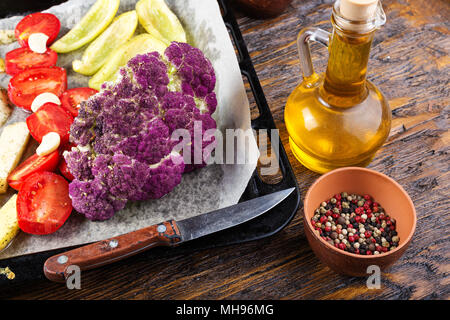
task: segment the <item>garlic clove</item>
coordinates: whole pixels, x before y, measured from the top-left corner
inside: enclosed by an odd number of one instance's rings
[[[34,33],[29,36],[28,41],[28,45],[31,50],[37,53],[45,53],[47,49],[47,41],[50,37],[43,33]]]
[[[40,107],[46,103],[50,102],[59,105],[61,105],[61,101],[60,101],[59,97],[54,94],[49,92],[45,92],[36,96],[31,105],[31,111],[36,112]]]
[[[36,154],[39,156],[44,156],[49,154],[56,150],[60,145],[60,137],[58,133],[55,132],[51,132],[43,136],[41,143],[36,150]]]

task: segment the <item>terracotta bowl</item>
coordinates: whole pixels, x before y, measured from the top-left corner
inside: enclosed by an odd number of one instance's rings
[[[354,276],[368,276],[367,267],[371,265],[377,265],[383,271],[397,261],[408,247],[416,227],[416,213],[413,203],[404,189],[394,180],[383,174],[369,169],[356,167],[347,167],[328,172],[315,181],[308,191],[305,198],[303,215],[305,232],[309,243],[317,257],[325,264],[338,273]],[[328,200],[336,194],[343,192],[354,193],[359,195],[368,194],[384,208],[386,213],[397,221],[396,230],[400,239],[399,246],[395,249],[382,254],[369,256],[353,254],[339,249],[328,243],[320,237],[318,231],[314,230],[310,221],[321,202]]]

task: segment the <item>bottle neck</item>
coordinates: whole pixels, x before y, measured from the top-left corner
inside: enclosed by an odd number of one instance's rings
[[[363,34],[359,34],[342,30],[334,26],[333,33],[329,45],[329,59],[324,81],[321,91],[322,98],[331,105],[343,107],[349,107],[359,103],[367,97],[366,78],[367,68],[374,31]]]

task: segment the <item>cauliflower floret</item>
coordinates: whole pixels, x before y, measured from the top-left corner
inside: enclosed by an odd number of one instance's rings
[[[181,181],[182,175],[185,166],[181,155],[175,152],[173,152],[161,160],[159,163],[151,165],[149,173],[145,178],[145,182],[140,191],[135,194],[135,196],[130,198],[130,200],[136,200],[157,199],[162,197],[178,185]]]
[[[67,165],[70,169],[71,174],[78,180],[84,181],[88,180],[92,180],[94,177],[91,170],[93,161],[93,157],[91,156],[91,152],[87,151],[82,151],[78,148],[72,148],[72,151],[63,153],[63,155],[66,161]]]
[[[120,199],[113,197],[99,179],[96,179],[88,181],[82,181],[74,179],[69,185],[69,193],[72,200],[72,205],[74,209],[83,214],[90,220],[106,220],[111,218],[115,212],[123,209],[127,201],[126,199]]]
[[[124,207],[127,201],[143,200],[160,198],[168,193],[180,183],[183,173],[207,165],[203,162],[192,164],[185,164],[184,157],[189,156],[194,160],[194,151],[203,154],[203,150],[215,142],[214,137],[199,144],[194,141],[195,131],[204,134],[206,130],[216,129],[216,123],[211,116],[217,105],[214,89],[216,79],[212,65],[200,50],[184,43],[173,42],[166,50],[164,55],[154,52],[136,56],[129,61],[126,66],[120,70],[120,77],[116,82],[103,84],[100,92],[81,104],[79,112],[71,128],[71,141],[79,146],[64,154],[69,169],[76,178],[70,183],[69,192],[75,209],[91,220],[107,220]],[[189,155],[176,153],[173,148],[181,141],[172,139],[172,135],[176,129],[184,129],[191,134],[191,141],[185,141]]]

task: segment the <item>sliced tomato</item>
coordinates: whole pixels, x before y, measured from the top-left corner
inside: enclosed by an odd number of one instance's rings
[[[67,84],[67,77],[65,69],[58,67],[42,67],[36,68],[28,69],[17,74],[10,79],[8,86],[8,95],[10,99],[14,104],[27,110],[31,110],[31,105],[35,97],[42,93],[47,92],[53,93],[59,97],[66,90]]]
[[[60,149],[61,161],[60,159],[59,167],[58,165],[59,170],[64,177],[70,181],[74,180],[75,178],[71,173],[64,158],[64,153],[65,151],[69,151],[73,148],[71,147],[76,147],[76,145],[72,143],[68,143]]]
[[[64,177],[70,181],[74,180],[75,178],[71,173],[64,158],[62,158],[59,164],[59,170]]]
[[[69,135],[70,127],[73,121],[73,117],[65,111],[62,107],[52,103],[46,103],[26,119],[27,126],[33,138],[40,143],[43,137],[50,132],[55,132],[59,134],[61,139],[61,145],[65,145],[69,140]]]
[[[76,88],[70,89],[63,93],[61,97],[61,102],[63,107],[65,108],[75,117],[78,115],[79,105],[81,102],[87,100],[91,96],[99,92],[94,89],[87,87]]]
[[[36,33],[42,33],[46,34],[49,38],[47,41],[47,47],[55,40],[59,33],[61,25],[59,19],[55,15],[48,13],[44,13],[38,12],[26,16],[16,25],[15,32],[15,36],[19,43],[23,47],[28,46],[28,39],[31,34]]]
[[[41,235],[53,233],[63,225],[72,212],[72,207],[71,200],[69,196],[69,183],[60,175],[50,172],[45,171],[35,173],[27,178],[19,191],[17,199],[17,217],[19,226],[21,230],[27,233]]]
[[[10,75],[14,75],[23,71],[27,69],[39,67],[51,67],[56,65],[57,59],[57,53],[49,48],[44,54],[37,53],[26,47],[18,48],[6,53],[5,60],[6,73]]]
[[[60,158],[59,151],[55,149],[55,151],[47,155],[43,156],[39,156],[35,154],[30,157],[23,162],[10,173],[7,179],[9,186],[19,191],[24,182],[28,177],[34,173],[38,172],[47,171],[53,171],[57,168]]]

